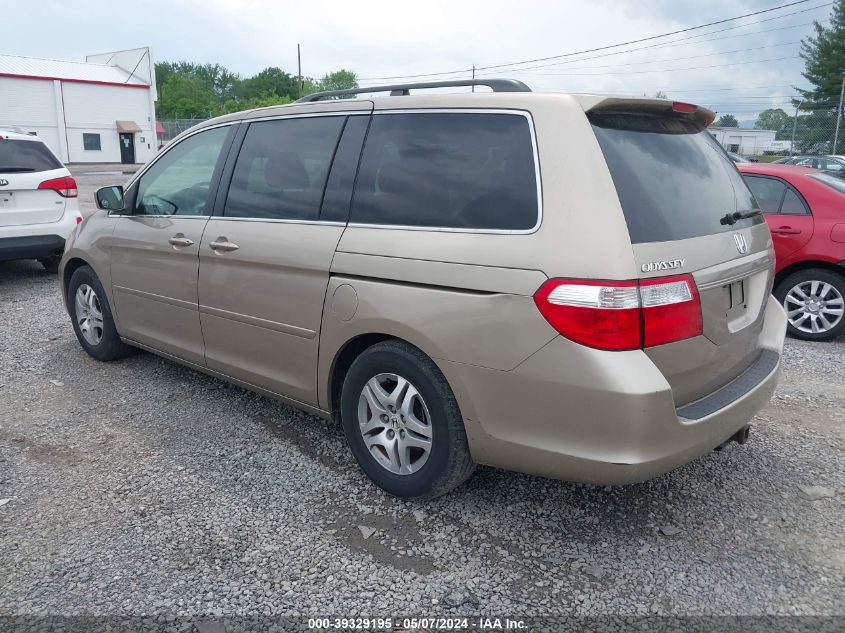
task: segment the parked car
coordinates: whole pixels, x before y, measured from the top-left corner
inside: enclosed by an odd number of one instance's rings
[[[845,333],[845,320],[843,316],[845,292],[845,180],[825,172],[794,165],[738,165],[745,180],[758,202],[770,227],[776,253],[776,272],[774,294],[785,308],[789,321],[788,331],[794,337],[809,340],[829,340]]]
[[[314,94],[294,104],[231,114],[200,124],[173,141],[125,187],[107,187],[96,194],[101,210],[85,220],[64,255],[61,273],[65,300],[79,343],[96,360],[115,360],[140,347],[342,423],[351,452],[367,475],[387,492],[403,497],[431,497],[464,482],[477,463],[596,484],[635,482],[658,475],[731,440],[745,441],[750,418],[767,403],[776,385],[786,322],[783,310],[770,294],[775,262],[769,230],[736,169],[706,129],[715,115],[702,107],[664,100],[535,94],[519,81],[488,80],[493,93],[409,94],[413,89],[471,84],[453,81],[364,89],[392,93],[388,98],[324,100],[350,91]]]
[[[734,152],[727,151],[727,153],[731,160],[736,163],[744,163],[757,162]]]
[[[774,164],[788,164],[804,166],[831,172],[838,174],[845,174],[845,158],[838,156],[794,156],[774,161]]]
[[[0,130],[0,261],[23,259],[37,259],[50,272],[56,272],[68,236],[81,220],[77,197],[77,186],[69,171],[41,139],[36,136]]]

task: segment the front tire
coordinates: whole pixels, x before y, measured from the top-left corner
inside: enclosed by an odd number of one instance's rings
[[[471,475],[475,467],[470,455],[462,417],[454,396],[445,378],[431,359],[411,345],[396,340],[379,343],[365,350],[352,364],[344,379],[341,396],[341,420],[349,447],[362,469],[374,483],[390,494],[403,498],[431,498],[447,493],[461,484]]]
[[[845,276],[820,268],[799,271],[790,275],[779,284],[775,291],[775,296],[787,312],[788,322],[788,333],[797,339],[816,341],[826,341],[838,337],[845,332]]]
[[[94,271],[88,266],[83,266],[74,271],[69,283],[67,295],[68,307],[75,333],[80,344],[89,355],[100,361],[110,361],[124,358],[135,352],[134,348],[122,342],[116,330],[110,306],[104,289]]]

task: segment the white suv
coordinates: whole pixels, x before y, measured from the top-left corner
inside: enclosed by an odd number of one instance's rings
[[[55,155],[38,137],[0,130],[0,261],[20,259],[38,259],[48,271],[56,272],[66,240],[82,218],[79,210],[77,186],[69,171]]]

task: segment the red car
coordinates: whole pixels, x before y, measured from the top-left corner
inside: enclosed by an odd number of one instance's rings
[[[845,194],[845,179],[811,168],[781,164],[741,163],[737,167],[757,200],[771,231],[776,254],[776,275],[773,293],[783,305],[788,315],[788,331],[794,337],[809,340],[829,340],[845,332]]]

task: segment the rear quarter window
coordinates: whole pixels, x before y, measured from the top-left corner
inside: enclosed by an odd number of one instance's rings
[[[62,168],[62,164],[42,142],[25,140],[2,138],[0,142],[0,172],[32,172],[47,171]]]
[[[533,229],[539,221],[539,200],[536,162],[529,118],[520,114],[490,113],[431,112],[427,113],[377,113],[373,117],[361,160],[350,217],[353,223],[440,228],[520,231]]]
[[[731,225],[721,224],[719,220],[729,213],[756,209],[755,200],[731,160],[710,134],[679,118],[638,114],[588,115],[613,180],[633,243],[673,241],[741,229],[764,221],[759,215]]]

